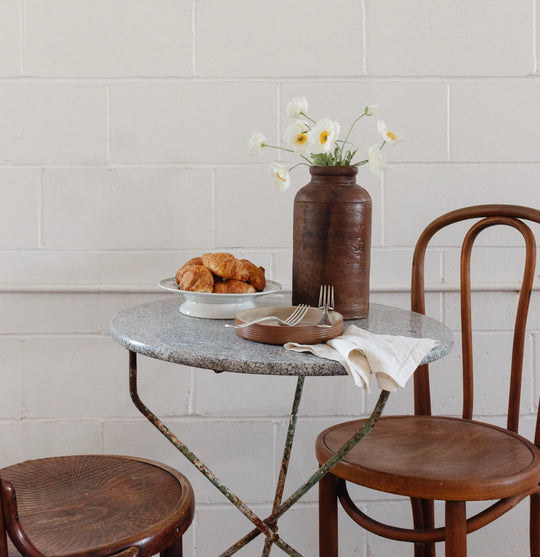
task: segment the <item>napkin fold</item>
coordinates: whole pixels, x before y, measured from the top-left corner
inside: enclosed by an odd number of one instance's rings
[[[320,357],[336,361],[342,364],[354,381],[356,385],[370,391],[370,381],[372,374],[376,377],[379,387],[384,390],[395,392],[399,387],[403,388],[422,360],[440,342],[432,339],[373,334],[354,325],[350,325],[342,335],[321,344],[306,345],[290,342],[283,345],[286,349],[299,352],[310,352]]]

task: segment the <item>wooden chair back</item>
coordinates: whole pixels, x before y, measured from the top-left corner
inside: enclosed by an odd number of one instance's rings
[[[512,350],[508,410],[507,429],[517,432],[519,424],[520,401],[526,324],[535,271],[536,257],[536,247],[534,233],[524,221],[540,223],[540,210],[515,205],[493,204],[467,207],[450,212],[433,221],[422,233],[416,245],[413,260],[411,290],[411,310],[424,314],[425,310],[424,265],[426,252],[430,241],[437,232],[448,226],[465,220],[476,219],[466,234],[462,246],[460,280],[461,310],[461,329],[463,360],[462,372],[463,390],[463,401],[462,418],[472,419],[474,406],[473,373],[473,353],[471,315],[471,254],[474,241],[482,230],[495,225],[511,226],[522,234],[525,245],[525,263],[516,314]],[[424,365],[414,375],[414,392],[415,414],[424,415],[431,415],[431,401],[428,366]],[[540,439],[540,426],[537,422],[536,441],[537,447]]]

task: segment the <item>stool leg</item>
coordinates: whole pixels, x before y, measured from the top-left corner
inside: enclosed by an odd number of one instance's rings
[[[415,529],[427,529],[434,528],[434,502],[430,500],[414,498],[411,497],[411,503],[413,515],[413,524]],[[435,557],[435,543],[414,543],[414,557]]]
[[[466,520],[466,503],[463,501],[446,501],[445,506],[446,537],[445,544],[445,557],[467,557]]]
[[[319,481],[319,557],[338,557],[338,505],[337,486],[340,480],[329,472]]]
[[[182,537],[175,542],[170,546],[162,552],[160,553],[160,557],[183,557],[183,541]]]
[[[540,494],[536,493],[530,496],[530,557],[540,557]]]

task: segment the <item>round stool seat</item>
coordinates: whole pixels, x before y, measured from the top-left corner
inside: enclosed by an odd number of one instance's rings
[[[534,488],[540,476],[540,450],[525,438],[502,428],[475,421],[433,416],[390,416],[381,418],[373,429],[330,471],[333,475],[360,485],[385,492],[425,499],[448,500],[484,500],[505,498]],[[324,462],[364,424],[362,419],[332,426],[321,433],[316,441],[316,451],[319,462]]]
[[[48,458],[23,462],[0,470],[0,478],[14,485],[20,523],[29,540],[42,552],[51,555],[110,555],[136,545],[141,556],[155,554],[174,544],[191,524],[194,513],[194,498],[191,486],[186,478],[174,469],[153,461],[121,456],[85,455]]]

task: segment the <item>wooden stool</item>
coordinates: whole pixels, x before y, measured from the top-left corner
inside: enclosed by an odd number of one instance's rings
[[[47,458],[22,462],[0,470],[3,519],[3,534],[0,540],[0,556],[13,555],[40,557],[47,555],[78,557],[102,557],[116,555],[123,557],[147,557],[159,553],[166,557],[182,557],[182,536],[190,525],[194,515],[194,496],[190,483],[182,474],[171,468],[153,461],[122,456],[85,455]],[[6,544],[6,531],[11,541]]]

